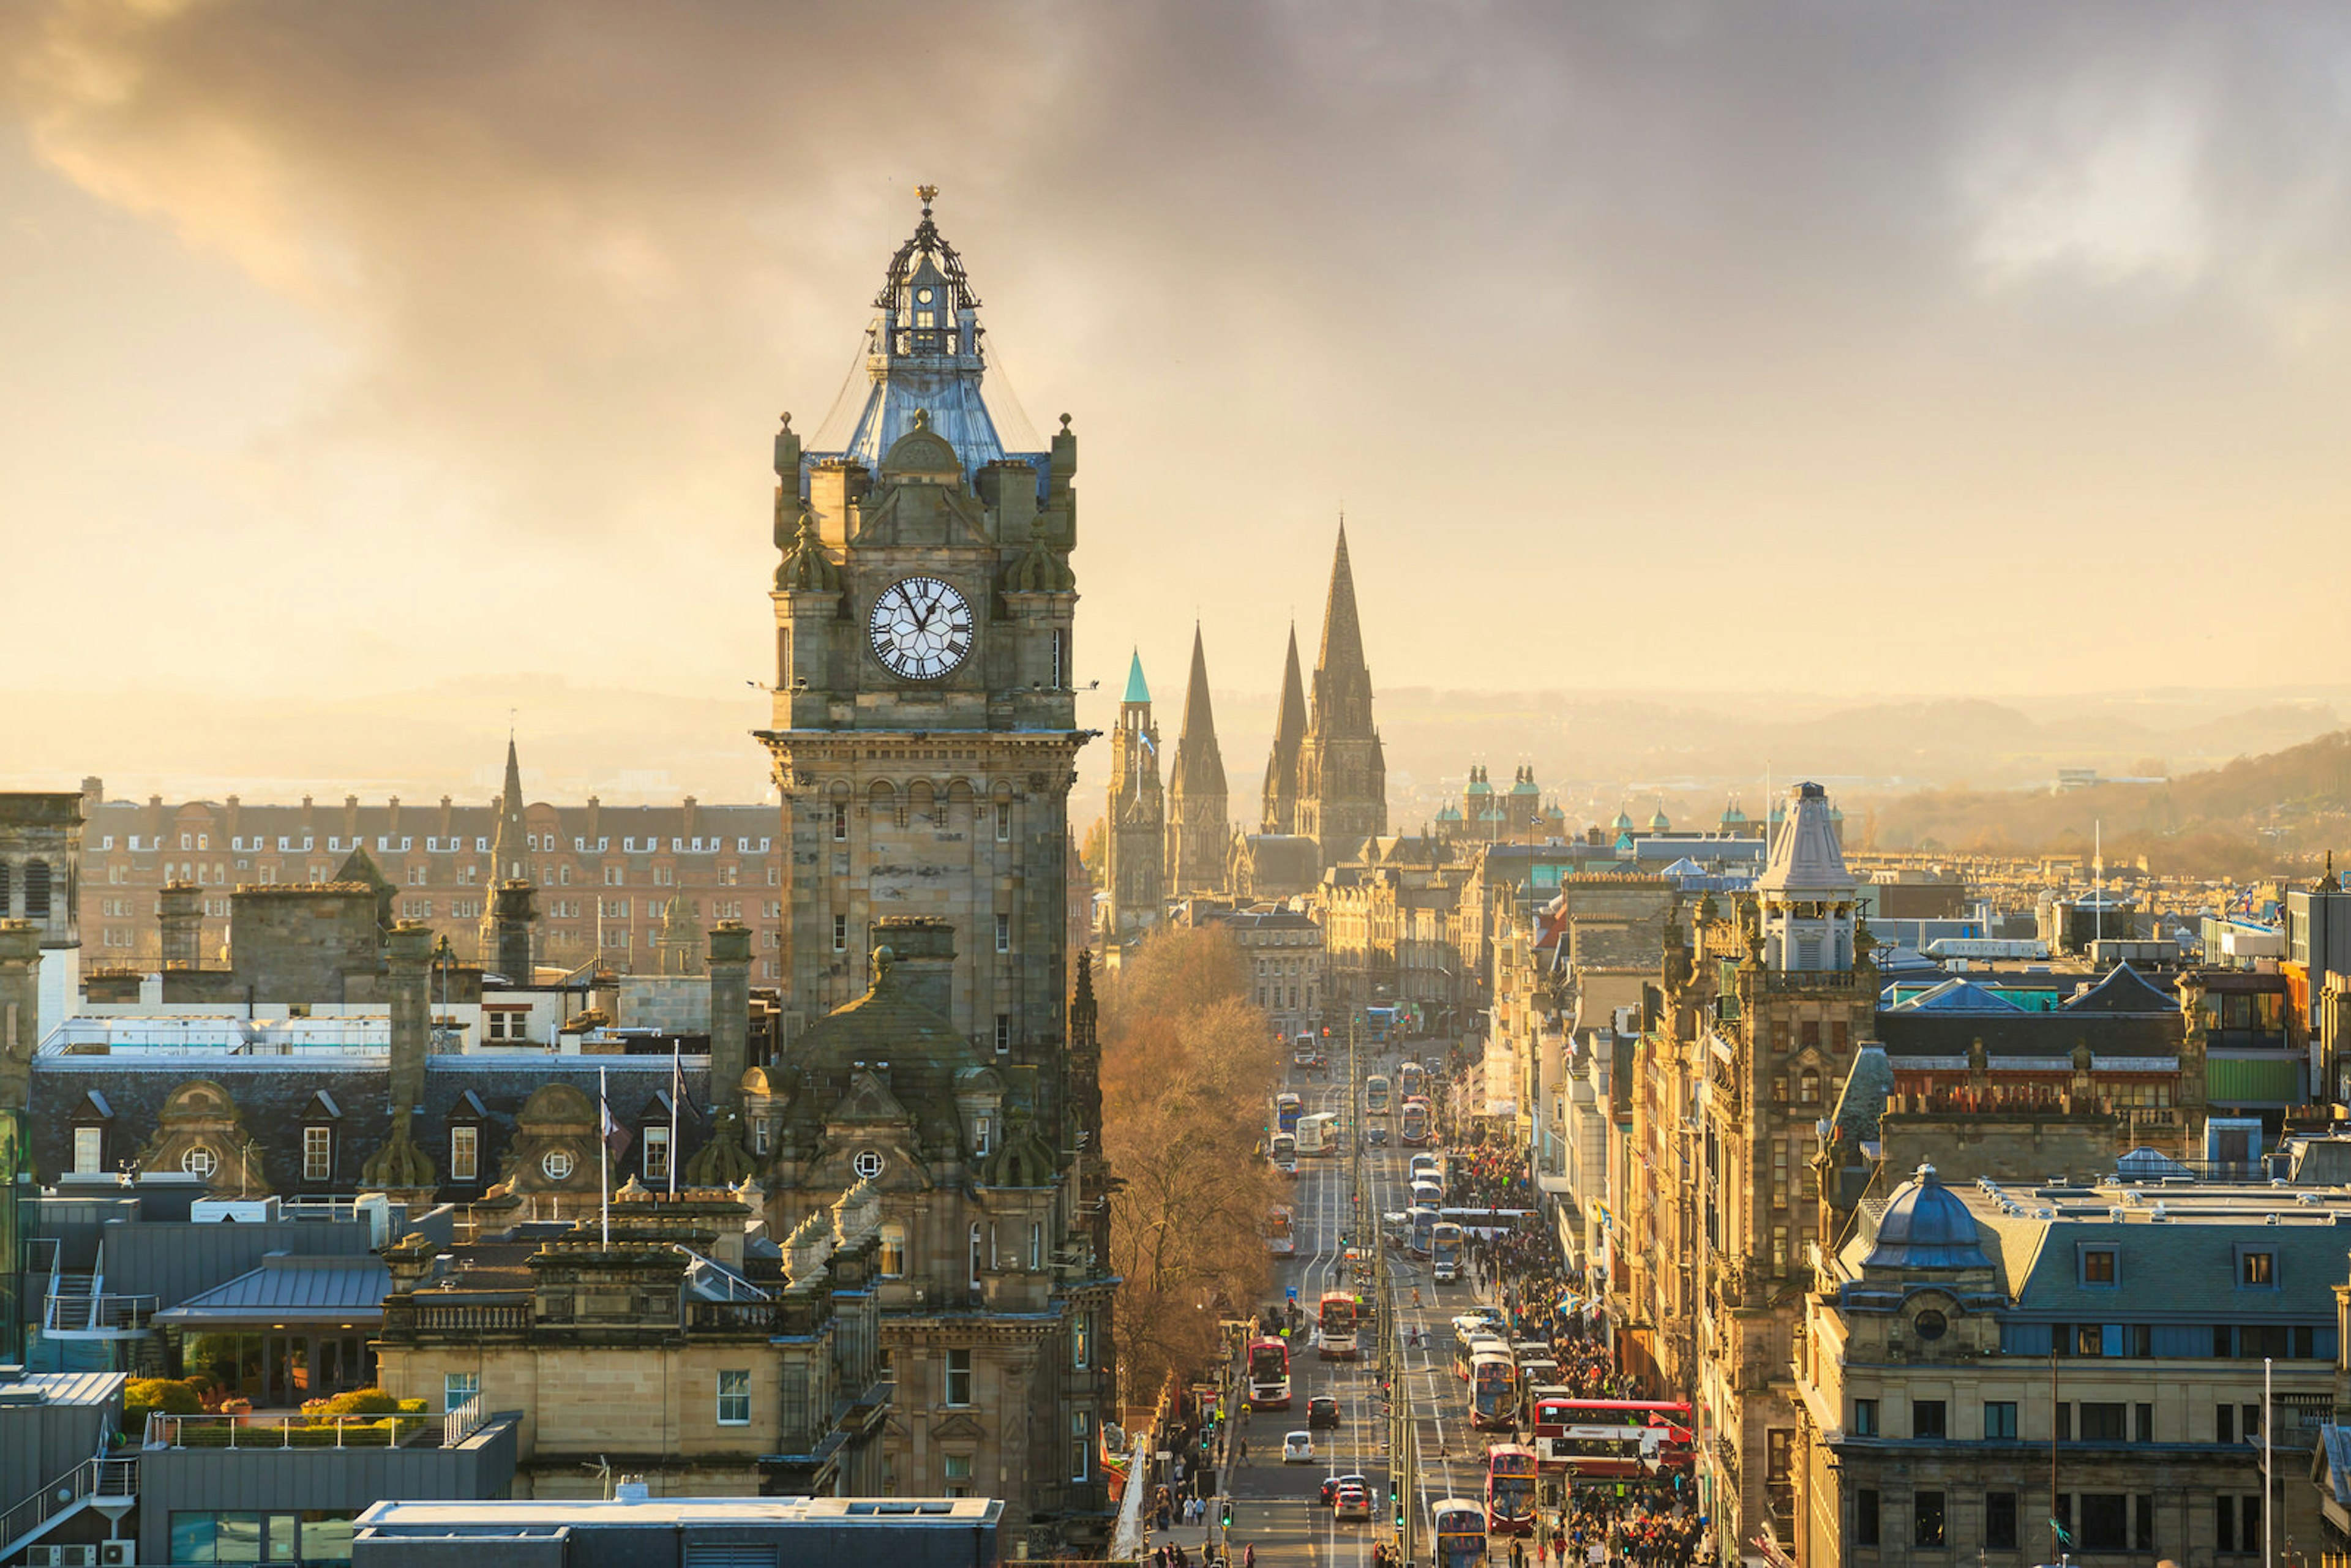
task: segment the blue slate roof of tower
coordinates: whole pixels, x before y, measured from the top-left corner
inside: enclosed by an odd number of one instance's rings
[[[855,398],[855,374],[802,455],[803,466],[844,456],[874,471],[895,443],[914,426],[916,411],[927,413],[929,428],[954,448],[968,482],[987,465],[1007,459],[1029,464],[1037,473],[1040,499],[1050,477],[1050,455],[1035,436],[999,369],[993,391],[985,388],[987,358],[975,296],[958,255],[938,232],[926,199],[917,228],[892,258],[868,329],[864,362],[867,383],[862,401]]]

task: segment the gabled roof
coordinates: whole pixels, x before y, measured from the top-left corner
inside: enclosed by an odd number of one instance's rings
[[[2059,1011],[2073,1013],[2178,1013],[2178,998],[2149,983],[2126,963],[2120,963],[2087,990],[2061,1004]]]

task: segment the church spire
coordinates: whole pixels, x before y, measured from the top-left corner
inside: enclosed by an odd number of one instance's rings
[[[1318,678],[1328,673],[1356,676],[1368,681],[1343,518],[1340,521],[1335,554],[1327,599],[1322,639],[1316,667]]]
[[[1306,731],[1298,763],[1296,832],[1316,840],[1324,868],[1343,862],[1366,841],[1386,832],[1384,752],[1373,716],[1373,687],[1365,662],[1344,525],[1342,519],[1335,550],[1321,649],[1309,692]]]
[[[1179,788],[1208,791],[1221,797],[1226,792],[1226,779],[1216,736],[1201,630],[1196,624],[1180,733],[1171,774],[1171,783]]]
[[[1229,831],[1228,785],[1214,727],[1202,633],[1196,624],[1181,728],[1169,776],[1165,870],[1168,888],[1176,892],[1211,893],[1226,889]]]
[[[499,814],[493,841],[494,884],[508,881],[527,880],[525,828],[523,819],[524,801],[515,738],[510,733],[499,803]]]
[[[1283,677],[1271,751],[1264,782],[1261,829],[1264,833],[1286,835],[1294,832],[1298,758],[1307,727],[1306,704],[1294,622],[1290,629]]]

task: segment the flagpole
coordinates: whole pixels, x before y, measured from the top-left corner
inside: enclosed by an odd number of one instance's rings
[[[2094,957],[2097,943],[2103,940],[2103,879],[2102,818],[2094,822],[2094,871],[2095,878],[2094,932]]]
[[[670,1110],[670,1138],[667,1156],[668,1194],[675,1197],[679,1151],[680,1098],[682,1092],[682,1064],[679,1040],[673,1039],[673,1087]]]
[[[610,1249],[610,1145],[609,1128],[611,1121],[609,1110],[607,1069],[600,1065],[599,1071],[600,1097],[600,1119],[598,1132],[601,1179],[600,1207],[601,1229],[601,1247]]]
[[[2273,1487],[2272,1475],[2273,1457],[2273,1426],[2271,1407],[2273,1359],[2264,1356],[2264,1389],[2262,1411],[2262,1471],[2263,1485],[2261,1517],[2263,1530],[2263,1568],[2273,1568]]]

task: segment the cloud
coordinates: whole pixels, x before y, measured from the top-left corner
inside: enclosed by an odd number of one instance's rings
[[[1331,512],[1348,503],[1379,670],[1457,685],[1542,654],[1538,615],[1474,626],[1445,607],[1489,603],[1498,562],[1572,565],[1583,583],[1640,584],[1658,560],[1762,560],[1744,596],[1791,585],[1853,603],[1936,566],[1936,541],[1985,528],[2065,549],[2127,516],[2141,538],[2192,539],[2215,503],[2314,524],[2341,495],[2307,419],[2273,420],[2221,464],[2198,452],[2219,411],[2334,406],[2344,297],[2350,14],[2178,5],[1557,5],[1387,0],[844,5],[573,3],[424,5],[392,0],[25,0],[0,12],[0,101],[47,169],[291,304],[337,350],[290,427],[270,433],[266,518],[223,500],[215,529],[311,541],[301,558],[261,562],[256,595],[375,570],[393,545],[480,559],[483,585],[410,575],[417,613],[397,634],[428,662],[519,581],[688,607],[704,570],[757,586],[767,433],[783,407],[812,429],[850,363],[883,260],[912,223],[915,181],[944,185],[940,222],[971,264],[998,350],[1036,423],[1071,410],[1087,454],[1089,614],[1178,650],[1205,605],[1222,682],[1272,684],[1286,608],[1318,604]],[[1703,682],[1717,654],[1698,637],[1587,649],[1595,679]],[[647,639],[579,657],[636,661],[652,682],[703,658]],[[2127,569],[2085,544],[2118,594],[2166,592],[2160,553]],[[1975,646],[1968,609],[1927,603],[1911,617],[1917,635]],[[2018,617],[2062,612],[2062,572],[2019,587]],[[1985,653],[2014,682],[2064,650]],[[1820,550],[1760,552],[1757,539],[1799,524]],[[198,279],[183,308],[217,308]]]

